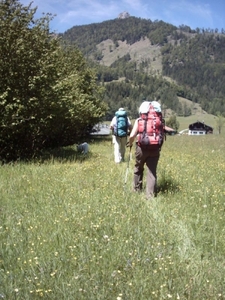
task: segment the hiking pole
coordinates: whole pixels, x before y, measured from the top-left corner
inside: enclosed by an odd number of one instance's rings
[[[129,165],[131,158],[131,152],[132,146],[130,146],[129,156],[128,159],[126,172],[125,177],[124,188],[127,182],[127,178],[129,170]]]

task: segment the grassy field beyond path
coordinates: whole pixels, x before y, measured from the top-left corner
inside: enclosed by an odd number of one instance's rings
[[[225,299],[225,223],[224,219],[225,203],[225,138],[219,135],[197,136],[178,136],[168,137],[163,147],[158,168],[158,196],[151,201],[145,201],[145,193],[137,194],[132,192],[132,184],[134,157],[133,149],[126,186],[124,182],[128,161],[117,166],[113,160],[113,147],[110,140],[94,141],[90,144],[90,154],[85,158],[80,158],[73,147],[41,163],[22,163],[2,166],[0,176],[0,212],[1,216],[0,233],[0,298],[5,299],[99,299],[131,300],[144,299]]]

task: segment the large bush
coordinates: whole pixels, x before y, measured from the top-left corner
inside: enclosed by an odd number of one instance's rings
[[[82,54],[74,47],[63,46],[58,36],[49,32],[49,24],[52,17],[48,14],[39,19],[35,19],[36,8],[30,6],[23,6],[16,0],[5,0],[0,2],[0,54],[1,58],[0,63],[0,160],[8,160],[33,157],[36,153],[45,148],[73,144],[86,133],[86,130],[100,120],[105,113],[106,107],[100,99],[101,89],[97,86],[94,72],[88,68]]]

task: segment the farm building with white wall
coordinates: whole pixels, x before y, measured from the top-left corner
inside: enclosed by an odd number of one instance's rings
[[[201,122],[197,121],[197,122],[190,124],[189,127],[188,135],[204,135],[209,133],[213,133],[213,129],[212,127],[207,125],[203,122]]]

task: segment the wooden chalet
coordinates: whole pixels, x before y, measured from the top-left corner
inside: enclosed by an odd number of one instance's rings
[[[204,135],[209,133],[213,133],[213,128],[207,125],[203,122],[200,122],[198,121],[194,123],[189,125],[189,128],[188,135]]]

